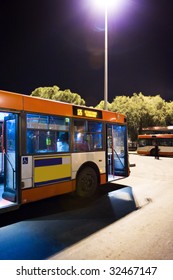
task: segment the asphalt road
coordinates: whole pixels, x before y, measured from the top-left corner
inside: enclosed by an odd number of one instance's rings
[[[147,157],[142,157],[131,154],[129,162],[137,165],[131,168],[131,175],[130,177],[102,187],[97,196],[89,200],[83,200],[75,198],[70,195],[65,195],[31,204],[23,206],[18,210],[14,212],[4,214],[0,216],[0,260],[15,260],[19,259],[23,260],[64,259],[173,259],[173,220],[172,216],[173,210],[173,175],[172,171],[173,163],[173,158],[162,158],[159,160]]]

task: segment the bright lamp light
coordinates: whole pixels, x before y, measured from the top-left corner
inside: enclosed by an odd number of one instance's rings
[[[102,10],[100,11],[104,12],[105,24],[105,48],[104,67],[104,109],[107,110],[108,96],[108,13],[110,16],[110,12],[113,11],[113,14],[117,13],[115,14],[121,13],[121,12],[124,8],[125,4],[127,4],[127,0],[92,0],[93,5],[94,3],[95,9],[93,10]]]
[[[111,10],[115,11],[115,10],[117,11],[122,8],[123,4],[124,6],[125,1],[127,2],[127,0],[93,0],[95,1],[93,1],[97,9],[104,10],[106,9],[110,11]]]

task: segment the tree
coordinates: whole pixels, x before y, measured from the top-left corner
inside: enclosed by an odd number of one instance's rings
[[[101,101],[100,102],[95,108],[103,110],[104,109],[104,105],[105,101],[103,100]],[[112,111],[112,106],[108,101],[107,103],[107,109],[110,111]]]
[[[130,97],[126,96],[117,96],[113,101],[111,105],[111,111],[117,111],[126,115],[127,117],[127,122],[128,128],[129,138],[133,141],[137,140],[137,136],[142,132],[142,128],[152,126],[164,126],[173,123],[173,102],[167,103],[159,95],[153,96],[145,96],[140,92],[139,94],[135,93]]]
[[[169,125],[173,125],[173,102],[167,102],[166,105],[166,119],[165,117],[166,121],[166,124]]]
[[[150,119],[148,125],[149,126],[165,126],[166,124],[166,104],[165,100],[164,100],[159,96],[161,95],[158,95],[154,96],[148,96],[144,98],[146,98],[147,106],[150,115]]]
[[[81,98],[81,96],[76,93],[72,93],[69,88],[63,91],[57,86],[52,86],[54,87],[40,87],[35,89],[31,94],[31,96],[34,96],[42,98],[54,100],[59,101],[76,104],[77,105],[85,105],[85,100]]]
[[[42,87],[36,88],[33,92],[32,90],[31,96],[34,96],[47,99],[54,99],[54,95],[58,92],[59,92],[60,88],[58,86],[55,86],[51,87]]]
[[[127,96],[118,96],[113,100],[112,105],[112,111],[117,112],[119,112],[126,115],[127,119],[127,123],[128,129],[129,138],[133,141],[135,141],[138,133],[139,123],[139,110],[136,103],[134,103],[134,100]],[[140,107],[139,105],[138,103],[138,107]]]

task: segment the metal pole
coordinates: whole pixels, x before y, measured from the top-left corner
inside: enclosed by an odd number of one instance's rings
[[[108,91],[108,18],[107,3],[105,3],[105,51],[104,68],[104,109],[107,110]]]

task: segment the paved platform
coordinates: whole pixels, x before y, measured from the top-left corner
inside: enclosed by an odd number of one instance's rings
[[[173,158],[160,158],[160,160],[156,160],[151,157],[145,157],[134,154],[130,154],[130,160],[135,166],[131,168],[131,173],[130,177],[119,181],[124,187],[130,186],[132,189],[133,195],[138,206],[138,210],[131,213],[99,231],[49,258],[53,260],[73,260],[77,259],[82,260],[104,260],[108,259],[125,260],[173,260],[173,174]],[[131,199],[127,195],[126,197],[122,197],[122,199]]]

